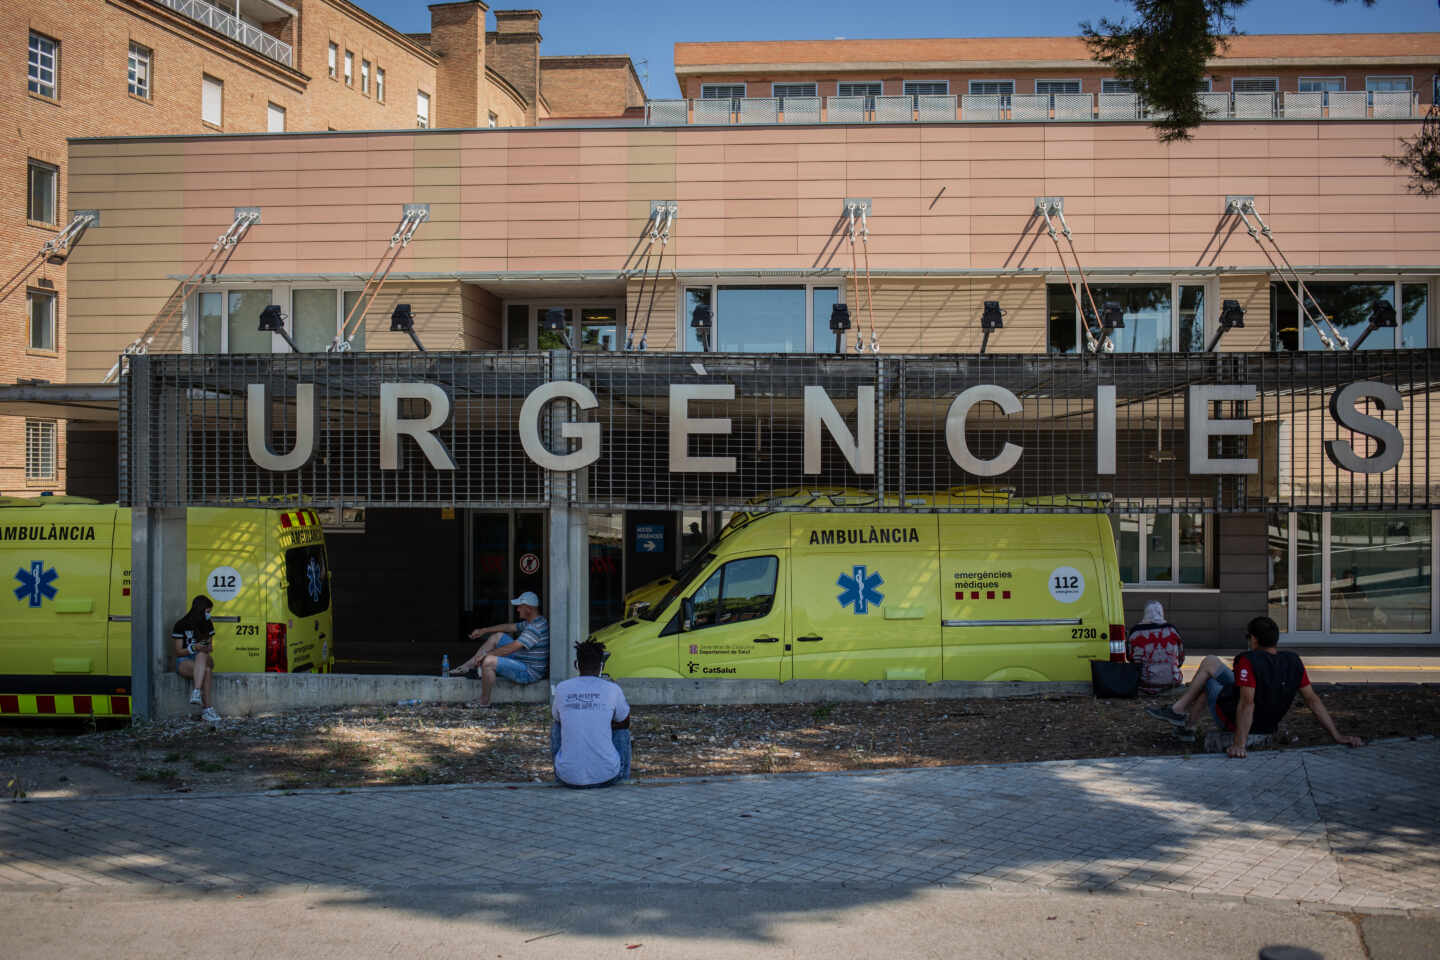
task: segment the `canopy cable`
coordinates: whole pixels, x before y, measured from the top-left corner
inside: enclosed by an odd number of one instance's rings
[[[1305,288],[1304,283],[1274,239],[1272,231],[1259,215],[1252,200],[1238,201],[1233,199],[1227,208],[1227,213],[1232,213],[1239,217],[1251,238],[1255,241],[1275,272],[1285,285],[1287,290],[1295,299],[1303,322],[1309,322],[1315,329],[1323,346],[1330,350],[1349,349],[1349,341],[1333,324],[1321,306]],[[1277,263],[1260,238],[1261,232],[1269,239],[1289,270],[1288,274]],[[1307,295],[1315,309],[1314,313],[1323,319],[1334,339],[1327,335],[1305,302]],[[1246,213],[1253,215],[1262,229],[1258,232]]]
[[[639,318],[640,302],[643,298],[654,244],[657,238],[657,220],[661,209],[652,210],[650,218],[642,229],[642,236],[626,261],[625,267],[628,268],[631,259],[636,259],[635,255],[641,242],[645,243],[643,257],[640,261],[642,268],[640,272],[641,280],[639,291],[635,299],[631,319],[627,329],[626,352],[633,351],[635,344],[635,333]],[[622,270],[622,275],[629,276]]]
[[[878,354],[879,350],[878,338],[876,332],[873,308],[873,293],[868,255],[868,204],[860,207],[861,226],[861,237],[864,256],[866,287],[866,302],[870,327],[870,352]]]
[[[675,211],[675,206],[666,205],[659,220],[659,238],[661,246],[656,262],[656,271],[651,283],[651,295],[647,306],[644,326],[640,343],[640,349],[643,353],[648,347],[648,329],[652,315],[665,252],[669,239]]]
[[[1065,275],[1067,285],[1074,299],[1077,313],[1085,333],[1086,344],[1092,352],[1098,352],[1100,346],[1094,335],[1084,311],[1079,289],[1071,277],[1056,231],[1050,217],[1048,207],[1040,207],[1047,231],[1054,244]]]
[[[67,226],[60,233],[43,243],[39,251],[0,287],[0,302],[22,287],[32,274],[44,264],[51,261],[60,262],[68,256],[69,250],[96,218],[94,214],[89,212],[75,215]]]
[[[1100,325],[1100,335],[1103,341],[1103,349],[1107,352],[1114,352],[1114,344],[1108,332],[1104,330],[1103,323],[1085,274],[1069,227],[1062,208],[1056,211],[1060,221],[1063,234],[1066,238],[1079,275],[1080,283],[1088,299],[1095,322]]]
[[[259,209],[239,210],[231,223],[217,239],[192,272],[186,276],[145,330],[123,350],[121,356],[106,374],[103,383],[112,382],[119,375],[124,356],[146,354],[160,331],[170,326],[177,311],[182,311],[187,300],[207,279],[214,281],[219,277],[238,243],[246,236],[251,226],[260,220]]]
[[[350,352],[353,337],[364,329],[364,321],[370,307],[378,297],[392,269],[422,223],[428,219],[428,211],[423,207],[416,206],[406,209],[401,221],[365,283],[355,302],[347,313],[339,335],[328,348],[326,352]]]
[[[855,246],[857,227],[856,218],[858,204],[852,203],[847,206],[849,221],[848,235],[852,260],[851,283],[854,291],[853,296],[853,302],[858,306],[860,301],[859,290],[858,267]],[[858,354],[864,351],[864,345],[861,331],[857,323],[855,350]]]

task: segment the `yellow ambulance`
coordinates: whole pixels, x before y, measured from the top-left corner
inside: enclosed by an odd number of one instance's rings
[[[640,613],[594,634],[610,651],[605,670],[610,676],[789,680],[794,679],[1024,681],[1089,681],[1090,661],[1124,658],[1124,620],[1120,578],[1111,527],[1104,512],[999,514],[837,513],[741,513],[733,517],[722,537],[704,551],[659,600]]]
[[[131,515],[129,509],[73,498],[0,498],[0,559],[11,590],[0,598],[0,716],[65,715],[126,716],[130,714]],[[185,602],[165,616],[178,621],[192,596],[203,593],[214,599],[215,667],[218,672],[330,672],[334,662],[330,572],[322,530],[313,510],[240,508],[191,508],[187,515],[187,582]]]

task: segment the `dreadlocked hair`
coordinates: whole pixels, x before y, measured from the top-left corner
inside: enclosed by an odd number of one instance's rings
[[[605,648],[603,643],[591,639],[576,644],[575,651],[577,664],[582,671],[599,668],[603,665],[605,654]]]

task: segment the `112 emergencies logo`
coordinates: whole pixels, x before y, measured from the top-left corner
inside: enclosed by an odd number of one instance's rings
[[[28,607],[39,608],[45,599],[53,600],[58,592],[53,582],[58,579],[58,571],[53,567],[46,569],[43,561],[32,561],[28,570],[22,567],[18,569],[14,577],[21,584],[13,590],[16,600],[28,601]]]

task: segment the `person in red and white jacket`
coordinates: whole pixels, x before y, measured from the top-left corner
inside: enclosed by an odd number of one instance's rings
[[[1184,681],[1180,670],[1185,658],[1183,641],[1174,626],[1166,621],[1162,605],[1157,600],[1146,604],[1141,622],[1129,630],[1127,642],[1127,660],[1140,665],[1140,690],[1142,694],[1152,696],[1181,685]]]

